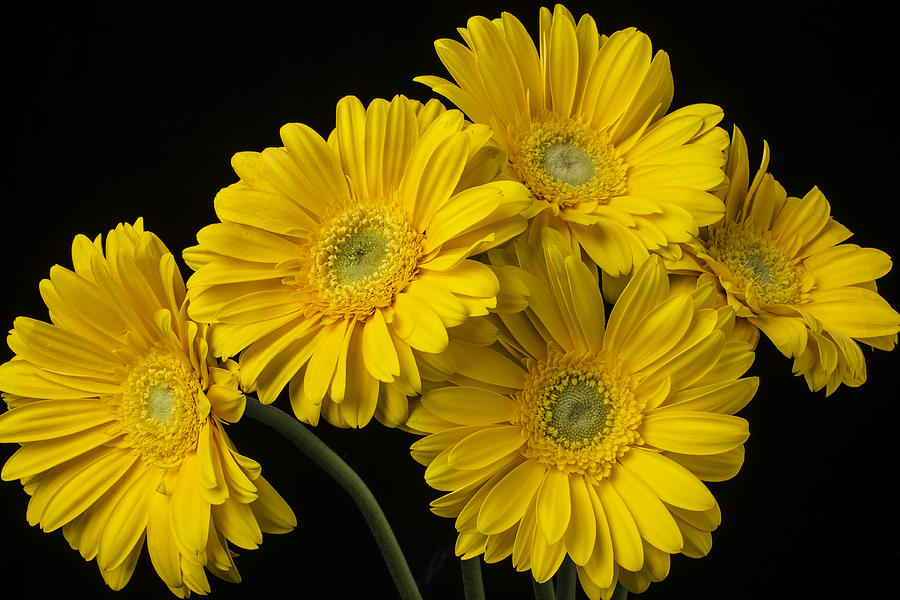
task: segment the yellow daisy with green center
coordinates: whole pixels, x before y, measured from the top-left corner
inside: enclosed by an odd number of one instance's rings
[[[238,153],[231,161],[241,181],[222,190],[214,201],[220,222],[198,232],[199,245],[184,251],[185,260],[196,271],[188,281],[191,317],[211,323],[211,347],[215,356],[240,356],[243,389],[256,390],[262,403],[272,403],[286,386],[294,412],[301,421],[317,425],[321,416],[337,427],[363,427],[374,417],[392,427],[406,421],[409,397],[420,393],[423,378],[439,378],[453,370],[448,331],[495,306],[500,283],[488,266],[469,258],[519,234],[527,226],[521,213],[530,203],[525,186],[511,181],[494,181],[506,162],[505,154],[486,144],[492,135],[489,127],[466,123],[462,113],[432,101],[425,105],[399,96],[390,101],[377,98],[365,108],[356,97],[346,97],[337,104],[335,129],[326,141],[304,124],[287,124],[281,130],[284,147]]]
[[[857,387],[866,381],[866,366],[860,343],[884,350],[893,350],[900,327],[900,315],[877,293],[876,280],[891,271],[891,259],[885,252],[843,242],[853,234],[830,216],[830,204],[818,188],[814,188],[802,198],[788,197],[785,190],[767,171],[770,149],[765,144],[761,165],[751,183],[747,145],[739,129],[735,128],[728,156],[729,184],[725,193],[726,215],[724,220],[701,231],[700,235],[686,246],[682,258],[668,264],[673,273],[689,274],[689,286],[699,276],[698,285],[714,282],[721,296],[721,303],[731,305],[738,315],[737,334],[755,345],[761,330],[785,356],[794,359],[793,372],[804,377],[812,392],[824,388],[829,395],[842,384]]]
[[[498,345],[470,348],[471,363],[458,369],[466,384],[426,390],[412,412],[406,427],[425,436],[411,446],[412,456],[427,467],[424,478],[432,487],[448,493],[430,504],[435,514],[456,519],[458,555],[466,559],[483,554],[488,563],[511,557],[515,569],[530,570],[538,583],[549,580],[568,554],[575,564],[582,586],[591,599],[609,598],[618,581],[634,593],[667,576],[671,553],[703,557],[711,547],[711,533],[720,523],[719,507],[704,481],[723,481],[735,475],[742,465],[749,424],[735,414],[749,402],[758,387],[758,378],[741,378],[755,358],[749,342],[727,340],[735,319],[731,307],[716,308],[716,293],[711,284],[686,293],[672,291],[660,257],[652,257],[638,269],[605,322],[603,302],[595,276],[558,232],[546,227],[539,248],[518,241],[511,252],[492,251],[491,260],[503,282],[512,282],[492,319],[500,330]]]
[[[435,75],[415,78],[457,105],[473,121],[494,127],[493,142],[510,156],[503,177],[523,182],[529,189],[533,203],[526,215],[532,217],[529,233],[532,243],[539,243],[540,231],[546,225],[560,230],[575,248],[580,247],[603,272],[614,277],[629,273],[653,251],[678,257],[678,243],[687,241],[702,227],[720,219],[725,209],[713,192],[724,183],[723,167],[727,133],[716,125],[724,115],[719,107],[707,104],[690,105],[667,114],[674,92],[668,54],[653,51],[648,36],[632,28],[601,36],[590,14],[576,22],[569,10],[557,4],[552,14],[546,7],[540,10],[539,50],[519,19],[508,13],[494,20],[474,16],[460,32],[466,45],[446,38],[434,43],[439,57],[456,83]]]
[[[0,366],[0,389],[10,410],[0,415],[0,442],[21,444],[0,472],[3,481],[20,480],[30,497],[26,515],[28,522],[50,532],[61,528],[66,540],[88,561],[95,560],[108,586],[119,590],[129,581],[145,543],[159,578],[179,597],[211,591],[204,568],[225,581],[240,582],[230,545],[253,550],[262,540],[262,533],[285,533],[297,524],[291,509],[260,473],[260,464],[236,452],[223,426],[241,419],[245,402],[235,361],[217,362],[208,351],[207,326],[188,319],[184,283],[172,255],[155,235],[144,230],[140,219],[133,225],[120,225],[102,240],[76,236],[72,248],[74,271],[55,265],[39,288],[50,313],[51,323],[19,316],[7,340],[16,357]]]

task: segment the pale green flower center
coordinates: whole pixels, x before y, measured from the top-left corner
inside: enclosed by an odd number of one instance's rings
[[[149,417],[154,420],[160,423],[167,421],[172,414],[175,407],[175,399],[171,389],[167,386],[163,385],[151,385],[147,391],[146,402],[146,410]]]
[[[337,281],[341,285],[356,283],[374,275],[384,264],[388,254],[389,238],[384,232],[373,229],[364,229],[348,235],[342,242],[337,250],[333,267]]]
[[[595,174],[595,167],[591,158],[583,149],[576,145],[568,142],[556,142],[546,148],[541,159],[541,166],[554,178],[561,182],[575,186],[583,185],[592,179]]]
[[[550,425],[556,428],[561,437],[572,442],[588,440],[594,437],[603,430],[609,411],[603,388],[598,386],[598,382],[593,379],[584,379],[570,382],[557,391],[549,392],[551,403],[549,409],[552,414]]]

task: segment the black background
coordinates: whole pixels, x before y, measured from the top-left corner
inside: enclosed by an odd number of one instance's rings
[[[510,9],[535,33],[538,4],[456,2],[409,4],[295,3],[186,7],[156,3],[114,8],[84,3],[62,10],[41,5],[4,14],[5,179],[0,240],[4,279],[1,321],[9,326],[16,315],[47,318],[36,285],[54,263],[70,265],[70,244],[75,233],[97,234],[140,215],[178,256],[199,228],[215,220],[212,199],[218,189],[236,180],[228,161],[234,152],[280,145],[277,132],[282,123],[301,120],[325,135],[333,127],[335,102],[343,95],[430,98],[430,90],[411,81],[416,74],[445,74],[431,47],[434,39],[451,36],[474,13],[492,17]],[[773,149],[772,171],[793,196],[819,185],[831,202],[833,215],[857,234],[852,241],[896,255],[896,92],[887,92],[897,73],[885,17],[868,2],[762,3],[570,2],[573,13],[591,12],[603,33],[636,25],[671,56],[676,88],[674,107],[709,101],[726,109],[726,128],[737,122],[748,138],[753,164],[758,161],[764,137]],[[860,389],[843,388],[827,399],[790,374],[790,364],[764,339],[753,372],[764,377],[757,397],[743,413],[752,429],[743,470],[733,481],[711,485],[725,515],[709,556],[698,561],[675,556],[669,577],[640,597],[652,599],[896,597],[898,521],[895,495],[897,406],[895,354],[866,352],[870,380]],[[359,513],[334,484],[285,441],[248,419],[229,430],[240,451],[261,461],[264,473],[295,509],[300,525],[291,535],[267,536],[259,551],[242,551],[237,563],[245,582],[234,586],[211,578],[214,598],[229,598],[279,592],[300,598],[392,598],[396,593]],[[426,599],[462,598],[451,521],[430,514],[426,503],[436,496],[407,452],[412,436],[374,424],[359,432],[322,426],[316,431],[368,481],[394,526]],[[57,531],[48,535],[24,522],[27,497],[16,481],[0,483],[0,596],[12,598],[19,584],[33,593],[95,598],[169,597],[144,553],[130,584],[117,595],[105,587],[94,563],[86,564]],[[487,598],[530,598],[529,578],[512,570],[508,561],[485,568]],[[896,272],[880,280],[881,292],[895,305],[900,304]],[[0,461],[15,451],[12,445],[1,446]]]

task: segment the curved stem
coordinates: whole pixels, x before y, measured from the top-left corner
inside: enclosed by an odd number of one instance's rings
[[[575,600],[577,585],[577,575],[575,565],[570,556],[566,556],[556,576],[557,580],[557,600]]]
[[[247,396],[245,414],[257,421],[272,428],[289,440],[335,480],[351,497],[362,513],[383,556],[400,596],[404,600],[421,600],[421,595],[395,536],[386,518],[373,494],[362,480],[342,459],[304,425],[294,418],[276,407],[262,404],[255,397]]]
[[[556,600],[556,596],[551,579],[543,583],[539,583],[532,578],[535,600]]]
[[[621,585],[621,583],[618,583],[612,595],[611,600],[626,600],[628,597],[628,590]]]
[[[481,559],[479,556],[468,560],[461,560],[461,566],[464,592],[466,600],[485,600],[485,594],[483,585]]]

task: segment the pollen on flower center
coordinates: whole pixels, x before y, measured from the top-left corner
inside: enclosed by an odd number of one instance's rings
[[[340,212],[326,222],[307,247],[308,256],[303,257],[306,276],[299,278],[299,287],[305,295],[305,303],[316,312],[339,318],[367,318],[378,308],[390,305],[395,297],[415,276],[419,259],[422,254],[424,236],[413,230],[405,213],[399,206],[384,202],[353,206]]]
[[[629,377],[620,371],[614,360],[590,354],[575,355],[552,351],[547,360],[530,364],[528,377],[522,391],[517,395],[517,412],[514,421],[521,426],[528,441],[524,453],[558,469],[587,475],[598,479],[606,476],[617,459],[626,453],[631,446],[642,443],[636,429],[642,418],[642,406],[631,390]]]
[[[196,444],[205,415],[201,414],[197,399],[201,390],[198,375],[180,359],[169,352],[153,351],[132,368],[123,386],[121,397],[113,400],[129,444],[140,451],[145,460],[159,466],[171,466],[183,458]]]
[[[603,133],[590,130],[577,122],[560,119],[551,113],[516,132],[513,148],[510,153],[510,161],[513,169],[535,196],[556,211],[582,203],[606,203],[611,197],[626,194],[628,168],[620,154]]]
[[[761,304],[795,304],[801,299],[801,277],[798,267],[792,263],[775,243],[766,237],[736,223],[728,223],[712,232],[709,247],[711,255],[731,272],[738,285],[754,294]]]

